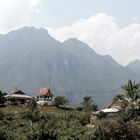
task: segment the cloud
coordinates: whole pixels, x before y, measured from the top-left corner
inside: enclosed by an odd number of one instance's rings
[[[103,55],[108,54],[110,55],[121,64],[126,65],[127,63],[136,59],[140,59],[140,24],[134,23],[131,24],[125,27],[121,28],[118,26],[114,17],[106,14],[104,13],[98,13],[98,14],[91,17],[87,19],[81,19],[81,20],[74,23],[73,25],[60,28],[56,29],[51,28],[47,28],[50,34],[57,39],[63,42],[65,40],[71,37],[75,37],[85,42],[98,53]]]
[[[140,24],[137,23],[139,19],[138,17],[134,17],[131,19],[132,23],[126,27],[120,28],[116,22],[116,19],[112,16],[108,15],[104,13],[99,13],[87,19],[82,19],[76,22],[69,26],[67,26],[60,28],[55,28],[57,29],[46,27],[51,35],[57,39],[61,41],[63,41],[71,37],[75,37],[85,42],[98,53],[103,55],[108,54],[112,56],[114,58],[120,63],[125,65],[126,64],[130,61],[134,60],[135,59],[140,59],[140,53],[139,55],[140,49],[139,45],[140,43]],[[8,0],[0,0],[0,33],[6,33],[10,31],[10,30],[14,30],[22,27],[26,25],[33,25],[37,27],[40,27],[42,23],[40,19],[41,14],[40,14],[42,7],[41,7],[43,0]],[[45,24],[42,25],[46,25],[46,22]]]
[[[9,31],[10,30],[16,29],[21,27],[25,25],[28,25],[32,23],[32,19],[34,18],[34,15],[39,13],[41,9],[40,7],[42,0],[11,0],[0,0],[0,31],[1,33],[5,33]]]
[[[134,22],[139,22],[139,17],[137,16],[135,16],[131,18],[131,21]]]

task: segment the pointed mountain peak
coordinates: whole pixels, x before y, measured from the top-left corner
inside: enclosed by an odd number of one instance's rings
[[[77,48],[75,47],[83,48],[87,48],[93,50],[91,51],[95,51],[89,47],[88,44],[85,43],[85,42],[78,40],[80,39],[74,38],[71,38],[67,39],[67,40],[63,42],[63,45],[67,47],[72,47]]]
[[[140,66],[140,60],[138,59],[135,60],[130,62],[127,66],[134,65],[135,65],[139,64]]]
[[[4,36],[9,38],[12,39],[17,39],[19,38],[23,40],[28,40],[28,39],[32,40],[33,39],[37,41],[38,39],[43,41],[44,40],[53,41],[51,42],[56,41],[60,43],[60,42],[55,39],[51,36],[49,34],[47,30],[43,28],[37,28],[33,26],[25,26],[25,27],[12,31],[7,34],[4,35]]]
[[[128,64],[127,67],[128,67],[133,70],[133,71],[138,72],[140,71],[140,60],[137,59],[133,61]]]
[[[89,47],[89,45],[82,41],[76,38],[70,38],[68,39],[62,43],[64,47],[70,48],[71,49],[75,49],[73,50],[77,51],[75,50],[80,51],[91,53],[93,53],[97,55],[97,54],[94,50],[93,48]]]
[[[120,67],[124,67],[118,63],[112,56],[108,55],[102,55],[103,59],[107,62],[113,65],[119,66]]]
[[[33,26],[25,26],[25,27],[12,31],[7,34],[13,34],[18,32],[19,33],[28,33],[26,34],[33,33],[37,33],[35,32],[41,33],[48,34],[48,31],[46,29],[42,28],[37,28]]]
[[[32,27],[28,26],[25,26],[25,27],[12,31],[7,34],[3,35],[3,36],[2,40],[6,40],[10,42],[14,42],[23,43],[24,45],[31,44],[34,42],[34,46],[37,46],[35,45],[39,43],[46,44],[52,44],[50,45],[46,45],[49,46],[61,46],[61,43],[51,36],[49,34],[47,30],[43,28],[38,28],[31,26]]]
[[[140,60],[138,59],[137,59],[132,62],[136,63],[140,63]]]
[[[65,44],[76,44],[74,45],[79,44],[84,44],[88,46],[87,44],[81,41],[76,38],[70,38],[68,39],[62,43]]]
[[[37,28],[33,26],[23,26],[25,27],[18,29],[21,30],[37,30]]]
[[[70,38],[65,41],[63,42],[70,42],[68,41],[75,42],[80,41],[76,38]]]

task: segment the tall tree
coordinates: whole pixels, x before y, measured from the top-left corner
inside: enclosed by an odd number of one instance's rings
[[[3,95],[2,91],[0,91],[0,104],[3,105],[5,101],[4,94]]]
[[[140,85],[139,83],[135,83],[135,81],[128,80],[128,83],[127,84],[122,86],[123,91],[124,89],[124,94],[117,95],[114,99],[114,100],[119,102],[122,106],[122,107],[127,108],[134,110],[139,110],[140,108]]]
[[[97,107],[98,109],[97,105],[95,105],[93,101],[91,96],[87,96],[83,98],[82,107],[84,111],[97,111]]]

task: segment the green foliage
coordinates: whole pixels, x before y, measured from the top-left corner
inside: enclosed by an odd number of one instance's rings
[[[100,119],[108,117],[107,116],[107,114],[101,111],[100,111],[98,115],[97,113],[97,118]]]
[[[8,139],[8,135],[5,130],[4,131],[1,127],[0,129],[0,140],[7,140]]]
[[[2,91],[0,91],[0,104],[3,105],[5,101],[4,94],[3,95]]]
[[[125,107],[135,110],[140,109],[140,91],[139,86],[140,86],[139,82],[138,84],[134,83],[136,82],[134,81],[129,80],[127,84],[122,86],[123,90],[124,90],[124,94],[121,94],[115,97],[114,100],[120,102],[120,104],[123,106],[121,107],[127,108]]]
[[[0,109],[0,120],[3,120],[4,116],[3,110],[2,112]]]
[[[122,86],[123,90],[124,90],[124,94],[120,94],[115,97],[114,96],[114,101],[118,101],[116,102],[120,103],[121,107],[122,107],[122,111],[120,113],[123,119],[128,120],[132,118],[136,118],[140,110],[140,86],[139,82],[138,84],[134,83],[136,82],[134,81],[129,80],[127,84]]]
[[[118,116],[125,122],[126,122],[132,119],[133,117],[134,111],[131,109],[125,108],[127,109],[122,109],[118,112]]]
[[[116,140],[120,140],[118,139],[123,140],[121,139],[126,140],[138,140],[140,136],[139,134],[139,130],[135,127],[134,126],[133,124],[129,123],[126,124],[126,123],[116,118],[112,119],[108,118],[109,119],[105,119],[99,122],[98,123],[94,133],[95,137],[96,137],[95,140],[110,140],[108,139]]]
[[[68,99],[64,96],[59,96],[55,97],[55,98],[53,102],[54,105],[58,107],[63,106],[64,106],[68,103]]]
[[[40,122],[41,120],[46,121],[46,119],[50,117],[48,115],[47,118],[46,117],[46,116],[39,112],[41,111],[37,110],[33,110],[35,111],[28,110],[26,111],[22,113],[21,112],[21,117],[22,119],[30,121],[35,123],[36,122]]]
[[[3,140],[20,140],[18,139],[25,140],[108,140],[113,139],[111,140],[121,139],[134,140],[132,139],[138,140],[139,136],[138,131],[139,133],[139,130],[137,126],[136,128],[136,123],[126,122],[125,123],[122,119],[116,118],[118,117],[110,118],[106,117],[105,120],[103,117],[101,120],[97,119],[94,124],[94,128],[87,128],[87,124],[89,124],[90,120],[90,113],[81,111],[73,110],[62,110],[61,108],[51,107],[45,107],[33,110],[33,111],[28,108],[24,107],[15,107],[14,105],[13,109],[11,109],[7,107],[3,108],[2,112],[2,116],[0,120],[0,139]]]
[[[33,111],[37,108],[37,104],[35,99],[33,98],[30,102],[28,106],[31,111]]]
[[[97,111],[98,108],[97,105],[94,104],[91,96],[87,96],[83,98],[82,107],[84,112],[85,111],[87,112],[92,111]]]
[[[90,113],[80,112],[72,111],[70,112],[66,112],[65,115],[65,119],[68,121],[74,120],[73,121],[77,120],[81,123],[79,124],[84,126],[90,122]]]

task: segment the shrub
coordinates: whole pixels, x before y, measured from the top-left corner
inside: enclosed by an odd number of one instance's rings
[[[38,110],[34,111],[29,111],[31,110],[24,112],[23,112],[21,116],[22,119],[31,120],[29,121],[35,122],[39,121],[40,117],[40,112]]]
[[[33,111],[37,108],[37,104],[35,99],[34,98],[30,101],[29,105],[28,105],[30,110]]]
[[[3,105],[5,101],[4,95],[0,90],[0,105]]]
[[[4,115],[3,111],[0,110],[0,120],[3,120],[4,119]]]
[[[8,138],[7,133],[4,131],[0,129],[0,140],[7,140]]]
[[[101,119],[103,120],[99,122],[96,128],[95,133],[96,139],[94,140],[107,140],[111,139],[114,140],[118,139],[118,140],[120,139],[133,140],[135,140],[133,139],[138,140],[140,136],[138,133],[139,133],[138,129],[132,125],[133,124],[127,123],[127,124],[121,120],[120,120],[116,118],[117,119],[113,118],[115,119]]]
[[[102,111],[100,111],[98,115],[97,113],[97,118],[100,119],[107,117],[107,114]]]
[[[125,122],[126,122],[132,119],[133,117],[133,113],[134,113],[132,109],[124,108],[126,109],[122,109],[118,112],[118,116]]]
[[[97,105],[95,105],[93,101],[91,96],[87,96],[83,98],[82,107],[83,111],[88,112],[93,111],[97,111],[98,108]]]

